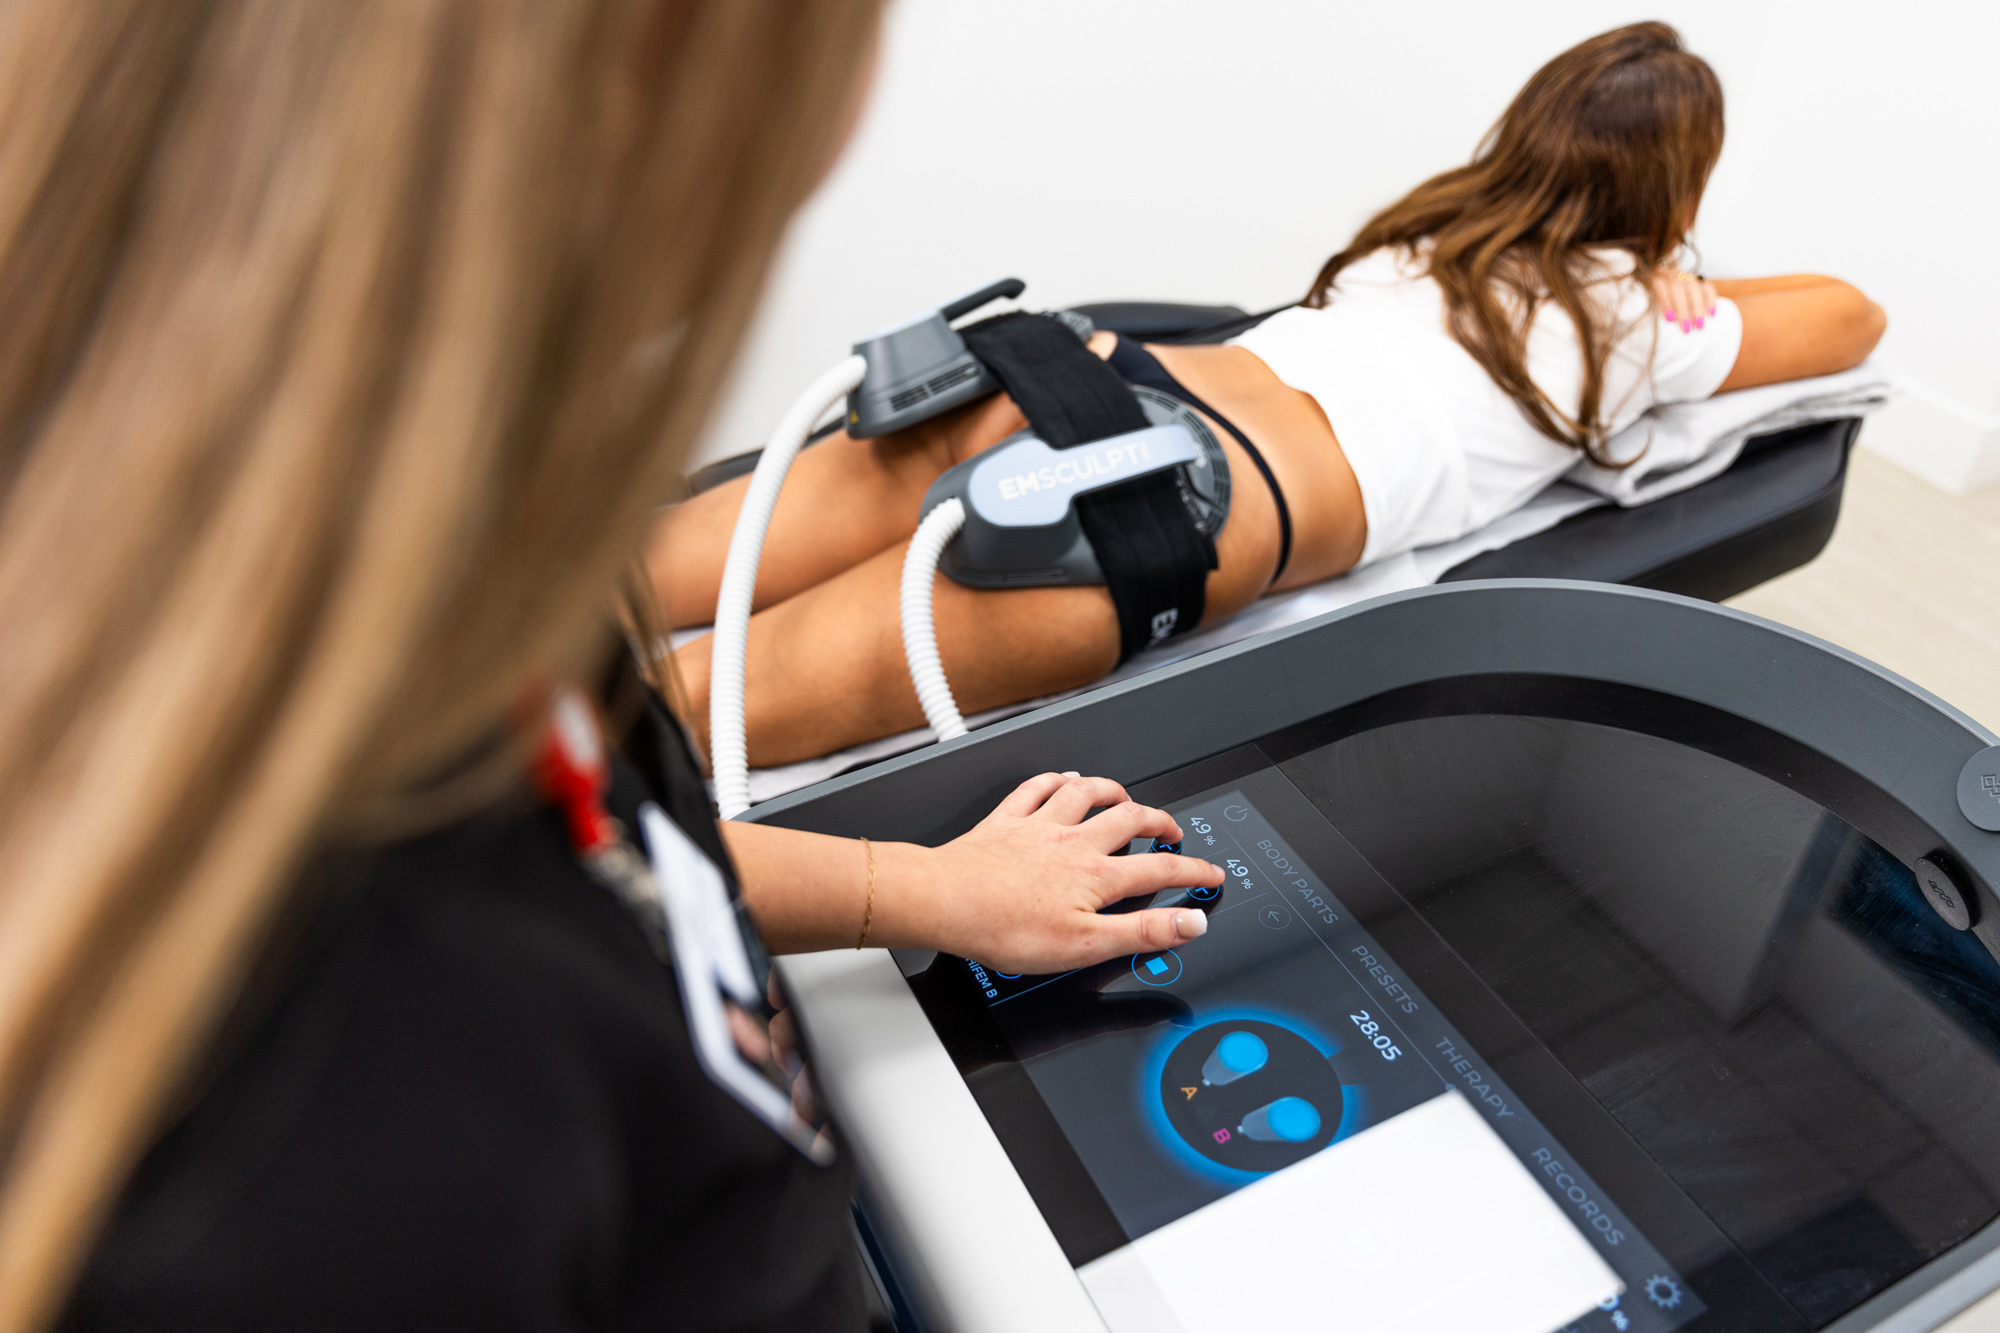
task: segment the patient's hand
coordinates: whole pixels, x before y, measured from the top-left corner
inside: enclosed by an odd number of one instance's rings
[[[1653,271],[1649,281],[1649,286],[1665,320],[1687,331],[1704,327],[1706,318],[1715,314],[1717,295],[1716,287],[1705,279],[1673,268],[1662,267]]]
[[[898,847],[896,852],[927,858],[924,889],[895,905],[893,932],[1007,972],[1040,973],[1069,970],[1123,954],[1165,949],[1200,936],[1208,927],[1205,914],[1193,909],[1155,909],[1100,916],[1103,907],[1135,895],[1182,887],[1220,885],[1224,872],[1205,860],[1163,853],[1112,856],[1137,836],[1178,842],[1181,830],[1166,812],[1130,801],[1122,787],[1107,779],[1048,773],[1023,783],[971,831],[937,849]],[[878,922],[889,905],[878,900]]]

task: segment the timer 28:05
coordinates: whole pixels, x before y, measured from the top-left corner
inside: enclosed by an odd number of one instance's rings
[[[1374,1020],[1365,1009],[1349,1016],[1360,1031],[1382,1055],[1385,1060],[1394,1061],[1401,1055],[1401,1051],[1387,1035],[1383,1034],[1380,1024]]]

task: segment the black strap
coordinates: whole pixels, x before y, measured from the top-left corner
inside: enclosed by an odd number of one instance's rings
[[[1197,627],[1204,613],[1207,574],[1218,566],[1213,540],[1200,531],[1182,496],[1177,474],[1168,471],[1143,477],[1119,487],[1077,498],[1078,516],[1104,574],[1119,618],[1122,662],[1142,650]]]
[[[1060,449],[1149,427],[1150,423],[1122,377],[1085,347],[1065,324],[1042,315],[1013,311],[960,329],[969,349],[993,372],[1038,434],[1052,448]]]
[[[1286,498],[1263,454],[1242,430],[1186,387],[1140,342],[1116,333],[1116,343],[1107,363],[1129,383],[1156,389],[1178,399],[1217,422],[1236,439],[1264,480],[1276,508],[1280,540],[1278,559],[1269,583],[1274,585],[1287,567],[1293,544],[1292,522]]]
[[[1205,611],[1206,575],[1218,566],[1213,539],[1202,531],[1182,494],[1179,476],[1166,471],[1076,499],[1078,517],[1103,572],[1120,623],[1121,660],[1198,625]],[[1150,423],[1122,376],[1086,348],[1066,325],[1044,316],[1013,312],[960,329],[971,351],[992,371],[1045,443],[1059,449],[1149,427]]]

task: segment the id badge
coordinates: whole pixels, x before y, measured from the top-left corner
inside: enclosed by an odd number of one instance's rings
[[[649,802],[640,809],[639,820],[655,887],[662,908],[692,1043],[706,1075],[815,1163],[826,1166],[834,1160],[833,1144],[821,1127],[803,1116],[793,1093],[805,1076],[802,1067],[788,1071],[779,1064],[755,975],[727,886],[717,865],[656,805]]]

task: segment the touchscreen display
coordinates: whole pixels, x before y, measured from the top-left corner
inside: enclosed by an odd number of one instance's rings
[[[1593,1331],[1818,1328],[1962,1239],[2000,1212],[2000,1151],[1985,1143],[2000,1097],[2000,969],[1975,936],[1950,930],[1923,904],[1908,870],[1855,828],[1778,782],[1690,745],[1588,722],[1542,716],[1421,717],[1374,726],[1327,718],[1134,789],[1180,821],[1186,851],[1224,867],[1206,935],[1186,945],[1057,976],[1004,976],[975,961],[943,958],[911,982],[1057,1237],[1113,1329],[1230,1327],[1269,1304],[1294,1270],[1339,1281],[1348,1317],[1441,1327],[1425,1311],[1470,1310],[1468,1327]]]

